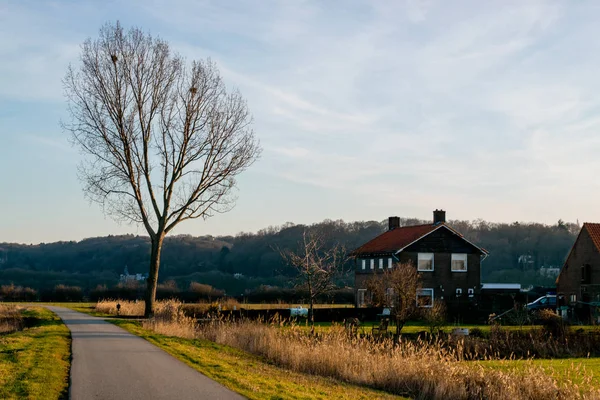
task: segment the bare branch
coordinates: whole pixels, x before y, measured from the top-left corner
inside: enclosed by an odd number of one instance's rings
[[[101,28],[98,38],[86,40],[82,46],[78,66],[70,66],[64,79],[64,87],[69,106],[70,121],[62,125],[71,135],[72,141],[86,157],[78,169],[88,199],[100,204],[106,213],[119,221],[143,224],[153,241],[159,241],[179,223],[187,219],[207,218],[215,213],[229,210],[234,204],[232,193],[237,177],[258,159],[261,149],[251,127],[252,119],[244,99],[237,91],[228,92],[214,63],[209,60],[186,63],[182,57],[172,52],[167,42],[134,28],[126,32],[118,22]]]

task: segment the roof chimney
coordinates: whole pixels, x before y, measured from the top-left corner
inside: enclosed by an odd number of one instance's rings
[[[396,216],[397,217],[389,217],[388,222],[388,228],[390,231],[396,228],[399,228],[400,224],[400,218]]]
[[[433,211],[433,224],[435,225],[446,222],[446,212],[443,210],[437,210],[437,209]]]

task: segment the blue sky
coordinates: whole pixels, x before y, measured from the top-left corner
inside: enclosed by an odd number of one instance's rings
[[[391,215],[431,218],[431,209],[445,208],[450,219],[484,219],[492,221],[600,221],[596,196],[600,195],[600,94],[600,3],[594,1],[564,2],[540,1],[200,1],[47,1],[1,0],[0,5],[0,172],[0,241],[35,243],[123,233],[145,234],[143,228],[115,223],[102,215],[100,207],[85,200],[75,173],[80,154],[70,146],[58,123],[67,116],[61,81],[69,63],[77,63],[80,44],[88,37],[95,37],[102,23],[119,20],[127,27],[134,25],[167,39],[174,49],[190,59],[212,57],[230,87],[238,87],[248,101],[255,120],[254,127],[264,149],[262,158],[239,179],[238,204],[231,213],[182,224],[175,233],[206,234],[236,234],[286,222],[309,223],[324,219],[381,220]]]

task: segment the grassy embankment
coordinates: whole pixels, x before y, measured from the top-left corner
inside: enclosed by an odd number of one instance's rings
[[[201,339],[188,339],[158,334],[143,328],[139,322],[123,320],[111,320],[116,324],[132,333],[144,338],[189,365],[203,374],[250,399],[264,400],[271,399],[378,399],[395,399],[403,398],[379,391],[355,385],[346,384],[332,379],[301,373],[278,367],[268,362],[262,357],[248,353],[232,347]]]
[[[67,399],[70,358],[70,334],[68,329],[55,314],[43,308],[37,307],[30,307],[20,311],[26,327],[22,330],[0,336],[0,399]]]

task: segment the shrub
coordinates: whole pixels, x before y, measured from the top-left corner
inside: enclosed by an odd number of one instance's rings
[[[77,286],[69,286],[60,284],[54,287],[51,295],[52,301],[61,302],[75,302],[82,301],[83,297],[83,293],[81,288]]]
[[[442,327],[446,325],[446,308],[445,304],[441,301],[436,301],[431,308],[423,308],[424,319],[429,328],[431,334],[439,333]]]
[[[224,291],[216,289],[209,285],[196,282],[191,282],[189,287],[189,291],[195,295],[196,300],[205,299],[211,300],[212,298],[221,297],[224,295]]]
[[[22,308],[17,306],[11,305],[4,305],[0,304],[0,334],[4,334],[11,333],[23,329],[24,325],[22,316],[21,314]]]
[[[16,286],[13,284],[9,285],[4,285],[0,287],[0,301],[33,301],[37,300],[38,296],[38,292],[31,288],[19,286]]]
[[[542,325],[545,332],[552,335],[557,338],[564,338],[568,332],[568,326],[564,319],[551,310],[547,309],[544,309],[537,312],[537,317],[540,321]]]

